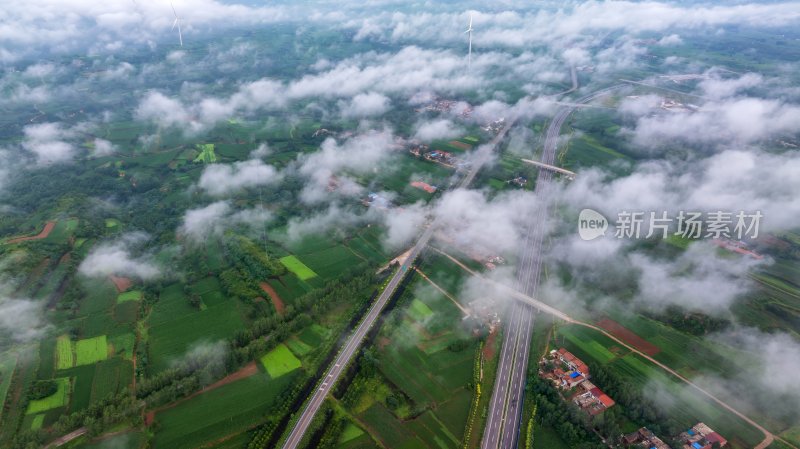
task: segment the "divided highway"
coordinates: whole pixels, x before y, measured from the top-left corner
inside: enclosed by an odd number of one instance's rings
[[[321,405],[341,374],[356,354],[364,338],[394,293],[396,289],[418,257],[428,244],[436,227],[434,223],[425,229],[414,246],[409,256],[392,277],[384,290],[369,310],[367,314],[349,338],[336,357],[331,367],[326,371],[325,376],[307,403],[284,445],[283,449],[294,449],[298,447],[304,435]],[[474,179],[478,172],[489,158],[487,153],[493,151],[501,142],[515,121],[512,118],[487,146],[476,151],[476,157],[471,168],[458,184],[459,188],[468,187]]]
[[[489,414],[481,445],[482,449],[516,448],[518,443],[520,422],[530,349],[531,331],[535,318],[534,310],[531,306],[514,301],[509,306],[506,314],[508,322],[504,329],[504,337],[492,396],[489,407]],[[535,187],[539,203],[535,213],[531,216],[517,270],[516,289],[527,296],[535,297],[540,281],[542,258],[542,248],[553,186],[553,172],[540,169]],[[553,165],[558,144],[561,128],[575,107],[571,106],[560,108],[547,129],[541,161],[544,164]],[[619,86],[614,86],[585,96],[579,99],[576,104],[587,103],[610,92]]]

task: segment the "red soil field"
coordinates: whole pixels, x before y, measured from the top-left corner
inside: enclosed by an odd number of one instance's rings
[[[268,294],[271,299],[276,311],[279,315],[283,316],[285,311],[285,305],[275,289],[270,285],[266,282],[260,282],[260,286],[264,292]]]
[[[114,276],[115,275],[109,275],[109,278],[115,286],[119,293],[126,291],[131,287],[133,283],[130,278]]]
[[[43,239],[47,237],[56,225],[56,221],[47,221],[42,231],[38,234],[34,236],[29,236],[19,237],[13,238],[8,240],[7,243],[12,244],[27,241]]]
[[[468,150],[472,148],[472,145],[466,144],[466,143],[455,140],[449,142],[449,146],[450,145],[463,150]]]
[[[597,325],[628,344],[636,348],[647,355],[652,356],[660,352],[660,348],[657,346],[645,340],[626,328],[620,324],[608,318],[603,318],[597,322]]]
[[[415,181],[410,183],[411,186],[421,189],[429,193],[434,193],[436,190],[436,188],[424,182],[419,181]]]

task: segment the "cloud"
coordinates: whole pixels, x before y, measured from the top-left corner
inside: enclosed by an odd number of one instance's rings
[[[414,138],[426,142],[441,139],[447,139],[457,137],[464,134],[464,130],[448,119],[437,119],[439,120],[420,122],[415,125],[415,131]]]
[[[71,144],[64,141],[75,137],[76,133],[72,130],[66,129],[59,123],[44,123],[36,125],[29,125],[24,128],[25,139],[22,144],[23,148],[33,153],[36,157],[39,164],[62,162],[71,159],[74,155],[77,149]]]
[[[658,45],[665,46],[670,46],[679,45],[683,43],[682,38],[677,34],[671,34],[661,38],[658,42]]]
[[[299,174],[309,179],[301,193],[301,199],[308,204],[314,204],[338,196],[354,196],[362,193],[362,187],[348,178],[347,174],[357,175],[377,171],[379,166],[388,160],[392,152],[394,141],[392,133],[388,130],[374,130],[358,134],[345,140],[342,144],[331,138],[327,138],[321,145],[319,151],[298,156],[297,162]]]
[[[114,242],[105,243],[95,246],[79,266],[79,271],[89,277],[103,277],[111,275],[134,277],[146,280],[158,278],[163,276],[163,272],[154,259],[152,255],[146,254],[136,255],[138,249],[149,239],[144,233],[131,233],[123,236]]]
[[[390,109],[390,99],[384,95],[374,92],[370,92],[365,94],[359,94],[355,96],[348,102],[340,102],[340,106],[341,112],[344,117],[353,117],[358,118],[378,116],[382,115]]]
[[[99,138],[94,139],[94,148],[93,152],[94,156],[106,156],[112,154],[117,150],[115,146],[110,141]]]
[[[0,291],[0,338],[0,342],[7,342],[9,339],[17,343],[24,343],[34,341],[43,335],[48,327],[43,315],[42,301],[36,301],[25,298],[17,298],[12,296],[8,296],[4,293]],[[7,349],[3,343],[0,347]]]
[[[401,208],[395,208],[390,212],[383,215],[384,219],[384,224],[387,228],[387,235],[384,242],[388,248],[395,249],[404,247],[412,242],[414,238],[420,234],[427,217],[427,208],[421,203],[416,203],[409,206],[405,206]]]
[[[219,197],[232,194],[245,189],[258,186],[269,185],[279,182],[282,177],[274,167],[266,164],[256,158],[251,160],[236,162],[232,164],[211,164],[205,168],[198,182],[198,186],[210,195]]]
[[[749,89],[760,85],[764,82],[763,78],[760,74],[750,73],[745,74],[737,78],[727,79],[723,79],[711,73],[709,78],[702,80],[698,85],[704,96],[714,99],[721,99],[731,97],[739,93],[743,90]]]
[[[201,242],[209,238],[222,235],[226,230],[236,226],[243,226],[251,228],[261,226],[272,218],[272,214],[268,211],[260,208],[235,211],[229,201],[217,201],[206,206],[188,210],[184,215],[179,232],[195,242]]]
[[[676,141],[694,144],[747,144],[784,134],[800,132],[800,106],[775,100],[754,98],[747,98],[732,98],[705,104],[698,112],[686,111],[677,111],[650,115],[640,118],[633,129],[634,143],[638,146],[660,148],[671,145]]]

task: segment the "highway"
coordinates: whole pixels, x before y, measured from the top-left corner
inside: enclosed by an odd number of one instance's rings
[[[534,307],[514,301],[508,307],[506,315],[508,322],[504,329],[504,338],[486,425],[481,445],[482,449],[517,448],[519,430],[530,348],[531,331],[535,318]],[[522,246],[516,279],[516,290],[529,297],[535,297],[540,281],[542,258],[542,250],[553,187],[553,172],[548,170],[539,170],[535,190],[540,203],[529,222],[525,242]],[[575,107],[570,106],[559,109],[547,129],[541,160],[542,164],[553,166],[561,128]],[[620,86],[614,86],[582,97],[575,103],[580,104],[587,103],[608,93]]]
[[[423,231],[406,260],[393,275],[386,287],[337,355],[305,407],[283,446],[284,449],[294,449],[298,447],[304,435],[321,405],[341,374],[356,354],[363,340],[370,329],[421,252],[426,248],[437,226],[435,221]],[[468,187],[484,164],[489,160],[489,154],[500,144],[516,120],[511,119],[488,144],[477,149],[473,163],[466,175],[456,184],[458,188]]]

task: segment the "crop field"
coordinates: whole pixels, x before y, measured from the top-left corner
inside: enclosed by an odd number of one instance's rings
[[[288,269],[297,274],[300,279],[304,281],[318,275],[324,279],[333,279],[350,268],[364,261],[343,245],[336,245],[329,248],[300,256],[305,263],[305,270],[299,267],[295,269],[291,268],[287,265]],[[309,271],[315,275],[307,277]]]
[[[243,322],[238,309],[235,304],[221,304],[199,311],[191,307],[181,293],[179,297],[164,298],[156,304],[150,318],[149,340],[149,349],[151,360],[151,368],[156,372],[168,368],[171,362],[186,353],[192,345],[204,341],[213,341],[229,338],[237,331],[243,327]]]
[[[29,402],[26,414],[34,414],[43,412],[52,409],[64,406],[68,404],[70,395],[71,383],[70,378],[58,378],[53,380],[57,383],[57,391],[51,396],[37,400],[33,400]]]
[[[408,310],[409,315],[417,321],[425,321],[435,313],[427,305],[419,299],[415,298],[412,302]]]
[[[59,336],[56,341],[56,366],[58,370],[70,368],[74,366],[74,358],[72,342],[68,336],[64,335],[65,336]]]
[[[264,367],[271,378],[276,379],[301,368],[302,364],[300,360],[295,356],[285,344],[279,344],[278,346],[260,358],[260,362]]]
[[[138,302],[134,301],[128,301],[123,303],[115,305],[113,312],[114,318],[117,322],[124,323],[132,323],[136,321],[138,317],[139,306]]]
[[[73,381],[72,390],[70,401],[70,412],[83,410],[89,406],[91,401],[91,392],[93,383],[95,379],[95,365],[82,365],[65,371],[58,375],[70,377]]]
[[[121,294],[117,296],[117,303],[123,303],[129,301],[136,301],[141,300],[143,292],[136,290],[131,290],[133,291],[128,291]]]
[[[75,343],[76,362],[76,366],[92,364],[107,358],[108,354],[108,347],[106,335],[96,337],[80,340]]]
[[[129,332],[115,335],[108,337],[109,344],[113,347],[113,352],[115,355],[119,355],[126,359],[132,359],[134,347],[135,346],[136,338],[134,334]]]
[[[296,275],[300,280],[304,281],[308,280],[317,276],[317,273],[316,273],[302,262],[294,255],[291,255],[280,258],[280,262],[290,271]]]
[[[133,368],[130,362],[117,358],[113,358],[99,363],[95,366],[95,372],[94,379],[91,390],[91,401],[95,401],[100,400],[110,395],[115,394],[128,386],[132,380],[132,376]]]
[[[156,422],[160,425],[155,435],[153,448],[162,449],[193,449],[228,435],[236,434],[254,425],[268,413],[272,405],[281,392],[296,380],[296,376],[292,375],[283,376],[277,379],[271,379],[263,374],[256,374],[196,396],[171,408],[167,409],[156,414]]]
[[[539,423],[534,424],[533,437],[533,449],[568,449],[570,448],[551,427],[544,427]]]
[[[198,144],[197,147],[200,151],[200,153],[194,160],[194,162],[213,163],[217,161],[217,158],[215,152],[215,144]]]
[[[618,160],[630,160],[630,158],[619,152],[603,145],[590,135],[583,135],[578,138],[570,140],[568,149],[563,159],[562,163],[565,168],[572,170],[582,167],[595,166],[607,166]]]
[[[577,357],[588,356],[602,364],[606,364],[617,356],[609,350],[617,345],[614,341],[592,330],[577,326],[564,326],[559,329],[559,334],[566,338],[566,340],[579,349],[576,353]]]
[[[41,429],[44,422],[45,414],[38,414],[33,417],[33,418],[31,422],[30,429],[32,430],[36,430]]]
[[[0,404],[4,404],[17,363],[17,358],[15,354],[8,352],[0,355]],[[0,416],[2,416],[2,408],[0,408]]]

